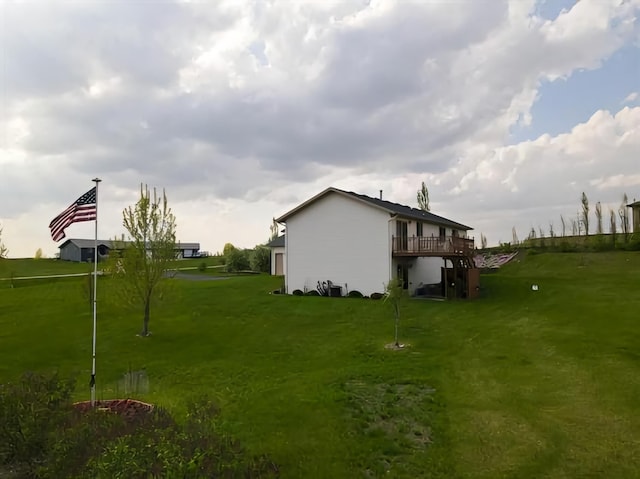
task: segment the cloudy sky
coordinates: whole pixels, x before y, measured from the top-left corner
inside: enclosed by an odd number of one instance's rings
[[[161,0],[0,1],[0,221],[10,257],[30,257],[38,247],[51,257],[58,249],[48,232],[49,221],[101,178],[99,235],[105,239],[122,234],[122,209],[135,202],[142,182],[165,189],[178,220],[178,238],[183,241],[200,241],[203,250],[219,251],[225,242],[248,248],[267,239],[271,219],[331,185],[375,197],[382,188],[385,199],[415,206],[415,193],[423,180],[429,187],[433,212],[475,227],[475,237],[485,234],[490,245],[510,240],[513,226],[522,239],[532,227],[559,230],[560,214],[575,218],[582,190],[592,200],[617,209],[623,193],[640,198],[640,0],[464,0],[460,1],[362,0],[347,1],[241,0],[198,2]],[[93,237],[92,224],[76,224],[67,229],[67,237]]]

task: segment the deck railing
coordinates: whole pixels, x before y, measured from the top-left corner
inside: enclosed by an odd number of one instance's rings
[[[424,255],[436,255],[440,254],[467,255],[471,254],[474,250],[474,240],[469,238],[464,238],[455,236],[435,237],[419,237],[415,236],[409,237],[398,237],[394,236],[392,239],[392,247],[393,254],[402,255],[413,255],[417,256]]]

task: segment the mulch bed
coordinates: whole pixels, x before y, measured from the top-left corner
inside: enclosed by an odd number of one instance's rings
[[[153,410],[154,406],[151,404],[132,399],[114,399],[112,400],[97,400],[94,407],[99,410],[112,412],[118,414],[126,419],[131,420],[147,414]],[[80,412],[89,412],[92,408],[91,401],[81,401],[73,404],[73,407]]]

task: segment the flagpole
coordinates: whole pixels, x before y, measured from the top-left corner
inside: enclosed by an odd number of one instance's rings
[[[97,315],[97,275],[98,253],[98,186],[102,179],[95,178],[91,181],[95,182],[96,193],[95,200],[96,215],[95,224],[94,249],[94,262],[93,295],[93,323],[92,346],[92,368],[90,384],[91,394],[91,406],[93,407],[95,404],[96,389],[95,385],[96,367],[96,337]]]

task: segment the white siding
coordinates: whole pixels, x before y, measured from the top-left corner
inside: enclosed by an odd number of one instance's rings
[[[329,193],[291,217],[286,221],[286,292],[291,293],[297,289],[304,291],[316,288],[317,283],[329,280],[341,286],[347,285],[348,291],[357,290],[366,295],[376,292],[384,292],[384,285],[388,282],[391,267],[389,233],[390,229],[388,213],[337,193]]]
[[[276,275],[276,254],[283,254],[283,271],[287,272],[286,271],[286,267],[287,261],[284,247],[271,247],[271,262],[270,260],[271,268],[271,275]]]

